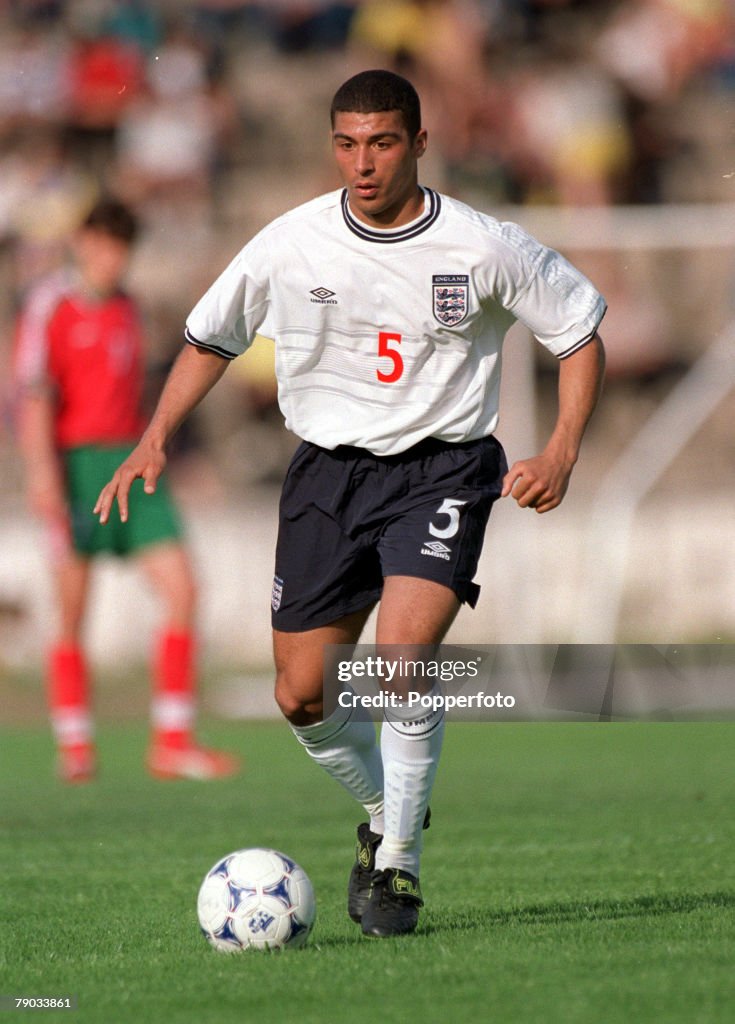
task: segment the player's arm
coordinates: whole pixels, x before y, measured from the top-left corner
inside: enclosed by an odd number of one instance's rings
[[[94,509],[102,524],[108,521],[113,502],[117,499],[122,522],[128,518],[128,498],[131,485],[136,478],[143,478],[146,493],[153,493],[166,463],[166,446],[182,422],[221,377],[230,361],[208,350],[187,344],[180,353],[169,374],[154,414],[139,443],[101,492]]]
[[[511,495],[521,507],[532,507],[540,514],[559,506],[567,490],[571,474],[578,457],[583,435],[601,393],[605,362],[604,347],[597,332],[589,343],[560,362],[558,384],[558,416],[553,432],[543,452],[537,456],[514,463],[505,476],[501,496]]]
[[[63,483],[63,475],[54,438],[54,399],[49,389],[45,387],[23,390],[18,400],[16,424],[19,450],[24,463],[26,486],[29,504],[35,514],[47,518],[57,518],[66,514],[67,506]]]

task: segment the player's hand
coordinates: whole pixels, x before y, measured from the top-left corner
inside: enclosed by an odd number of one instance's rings
[[[538,456],[516,462],[504,476],[501,497],[512,496],[521,508],[531,508],[540,514],[550,511],[560,504],[567,490],[573,466],[547,453]]]
[[[144,492],[152,495],[156,489],[157,482],[165,467],[166,457],[163,450],[155,447],[143,439],[140,443],[119,467],[108,484],[102,489],[94,508],[94,514],[99,516],[100,524],[107,523],[115,499],[117,499],[121,521],[128,522],[128,501],[131,485],[135,479],[142,478],[144,482]]]

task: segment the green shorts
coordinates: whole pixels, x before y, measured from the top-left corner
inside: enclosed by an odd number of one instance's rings
[[[121,556],[133,553],[147,546],[168,541],[179,541],[182,535],[181,523],[164,479],[159,479],[155,493],[150,495],[145,494],[143,481],[138,479],[133,482],[129,497],[129,517],[127,523],[121,522],[116,502],[107,525],[101,525],[93,510],[100,492],[122,462],[133,449],[132,445],[101,446],[89,445],[68,450],[65,454],[66,485],[69,504],[74,549],[81,554],[94,555],[105,552]]]

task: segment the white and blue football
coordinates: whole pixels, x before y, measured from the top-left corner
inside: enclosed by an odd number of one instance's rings
[[[233,852],[216,863],[207,873],[199,890],[197,908],[199,923],[206,938],[217,950],[228,952],[246,949],[270,950],[300,947],[305,943],[312,929],[316,914],[316,903],[313,887],[305,871],[288,856],[274,849],[250,848]]]

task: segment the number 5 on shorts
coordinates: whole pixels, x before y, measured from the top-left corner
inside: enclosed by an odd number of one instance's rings
[[[459,507],[465,505],[466,501],[455,499],[445,499],[434,514],[439,515],[444,515],[448,517],[448,522],[446,526],[442,527],[436,527],[432,521],[429,525],[429,533],[438,538],[443,539],[447,539],[452,537],[458,532],[460,515],[459,511]]]

